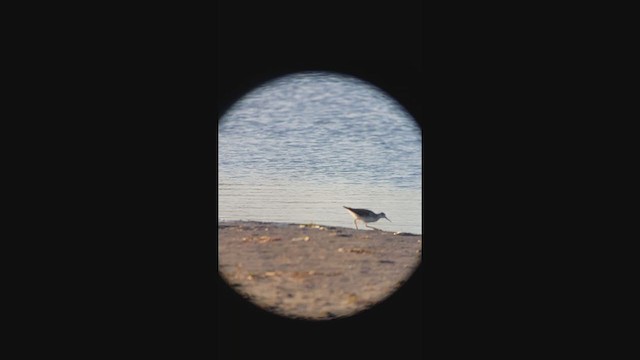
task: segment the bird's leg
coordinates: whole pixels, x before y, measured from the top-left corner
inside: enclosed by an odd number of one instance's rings
[[[380,231],[382,231],[380,229],[370,226],[369,227],[367,223],[365,223],[365,225],[366,227]]]
[[[356,227],[357,230],[358,228],[357,223],[357,219],[354,219],[354,223]]]

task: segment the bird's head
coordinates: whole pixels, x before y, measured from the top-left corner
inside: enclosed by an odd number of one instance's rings
[[[386,219],[391,222],[391,220],[386,217],[385,213],[380,213],[380,217],[382,217]]]

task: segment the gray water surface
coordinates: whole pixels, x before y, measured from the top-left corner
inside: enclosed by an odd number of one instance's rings
[[[218,215],[221,220],[250,220],[295,223],[314,223],[324,225],[354,227],[353,218],[342,206],[369,209],[376,212],[384,212],[392,222],[382,219],[371,225],[386,231],[399,231],[422,234],[421,207],[422,203],[421,160],[422,138],[420,129],[409,114],[394,100],[372,85],[352,77],[330,73],[298,73],[268,83],[254,90],[238,101],[221,119],[218,132],[218,166],[219,182]]]

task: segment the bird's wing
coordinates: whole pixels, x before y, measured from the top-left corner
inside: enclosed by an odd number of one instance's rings
[[[359,215],[364,216],[374,216],[376,215],[374,212],[367,209],[350,209],[358,213]]]

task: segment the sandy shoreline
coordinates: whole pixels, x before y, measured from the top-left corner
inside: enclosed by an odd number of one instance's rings
[[[388,296],[406,280],[420,263],[422,254],[422,235],[307,224],[288,224],[247,221],[227,221],[218,223],[218,247],[219,271],[230,286],[256,304],[275,313],[310,319],[328,319],[349,315],[371,306]]]

